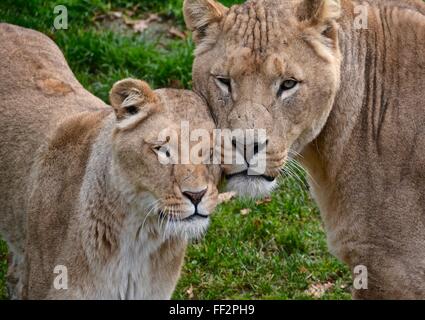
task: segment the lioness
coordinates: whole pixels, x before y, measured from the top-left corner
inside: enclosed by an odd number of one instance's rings
[[[288,157],[297,157],[307,169],[311,189],[321,211],[331,252],[349,265],[353,271],[361,264],[362,278],[354,291],[354,298],[425,298],[425,42],[425,4],[420,1],[364,0],[254,0],[228,8],[213,0],[184,0],[184,15],[197,47],[193,71],[194,89],[207,100],[220,128],[236,129],[267,128],[267,139],[252,141],[258,147],[267,145],[267,170],[263,176],[250,177],[246,175],[251,159],[246,159],[245,166],[224,166],[230,188],[251,196],[268,194]]]
[[[164,128],[179,133],[181,120],[188,120],[191,129],[202,128],[212,133],[214,125],[206,106],[197,95],[189,91],[167,89],[153,91],[142,81],[129,79],[118,82],[110,92],[112,109],[84,90],[74,77],[60,51],[52,41],[40,33],[10,25],[0,24],[0,76],[2,83],[0,93],[0,205],[0,231],[14,257],[9,273],[9,287],[14,298],[44,299],[170,299],[178,278],[188,239],[200,236],[205,230],[217,200],[216,184],[220,174],[220,167],[201,164],[165,164],[172,153],[165,137],[160,134]],[[210,157],[209,151],[199,157]]]

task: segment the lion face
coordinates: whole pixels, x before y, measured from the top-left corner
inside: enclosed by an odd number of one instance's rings
[[[249,176],[247,173],[252,160],[245,155],[245,165],[236,164],[223,166],[229,182],[228,186],[243,195],[254,196],[263,196],[271,191],[288,157],[298,154],[306,144],[310,142],[319,134],[325,123],[330,112],[339,83],[340,61],[336,20],[339,15],[338,1],[329,0],[301,1],[254,0],[228,9],[213,0],[186,0],[184,10],[186,23],[193,32],[193,37],[197,46],[193,72],[194,89],[205,97],[220,128],[239,129],[265,129],[267,134],[265,140],[245,140],[245,145],[254,144],[254,151],[266,147],[266,169],[263,175]]]
[[[209,139],[189,143],[188,152],[196,152],[198,157],[194,160],[189,157],[188,162],[182,163],[179,153],[182,148],[182,136],[183,126],[187,124],[191,130],[202,129],[211,135],[215,126],[203,101],[192,92],[179,90],[158,90],[153,92],[143,81],[128,79],[116,83],[111,92],[111,102],[117,113],[117,122],[113,137],[113,160],[115,175],[121,178],[118,184],[130,203],[138,203],[149,216],[148,219],[155,220],[165,227],[165,232],[190,238],[200,236],[208,225],[210,215],[216,206],[218,193],[216,186],[220,177],[220,167],[216,165],[207,165],[213,146],[209,144]],[[190,119],[186,118],[190,114]]]

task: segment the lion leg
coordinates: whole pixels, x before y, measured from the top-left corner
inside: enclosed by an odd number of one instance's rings
[[[8,256],[8,271],[6,277],[6,282],[9,299],[22,299],[24,295],[24,268],[23,255],[16,253],[10,252]]]

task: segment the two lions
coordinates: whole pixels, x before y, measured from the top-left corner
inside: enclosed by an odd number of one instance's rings
[[[185,0],[185,22],[193,32],[197,47],[193,73],[195,90],[206,99],[219,126],[234,129],[268,129],[268,139],[252,142],[258,148],[267,146],[267,169],[263,176],[252,177],[247,174],[251,159],[243,166],[223,165],[231,189],[253,196],[267,194],[275,187],[275,180],[288,157],[297,157],[308,171],[311,189],[321,211],[331,251],[353,269],[360,264],[368,269],[368,287],[354,291],[355,298],[425,298],[425,116],[423,98],[425,90],[425,5],[419,1],[366,0],[358,3],[351,0],[254,0],[229,9],[213,0]],[[16,290],[34,290],[32,297],[43,296],[47,291],[40,282],[47,283],[35,269],[22,270],[25,249],[31,245],[42,254],[53,257],[60,256],[61,245],[54,241],[24,242],[26,233],[36,237],[51,234],[53,239],[64,239],[63,224],[78,227],[79,220],[71,219],[72,214],[65,210],[63,216],[56,216],[46,209],[53,202],[64,208],[72,208],[83,182],[99,184],[98,178],[86,177],[86,165],[105,168],[100,160],[90,158],[91,146],[104,128],[100,123],[109,116],[101,102],[90,95],[77,83],[57,49],[52,52],[29,42],[25,53],[14,48],[0,48],[3,89],[0,96],[2,122],[8,124],[1,128],[0,202],[2,209],[0,224],[14,255],[13,274],[33,276],[33,285],[25,289],[18,280]],[[93,219],[99,223],[98,239],[107,242],[105,253],[114,252],[114,237],[123,225],[110,226],[94,214]],[[355,28],[356,9],[360,4],[367,12],[367,28]],[[50,161],[56,175],[31,169],[41,161]],[[74,124],[57,132],[56,140],[50,134],[61,121],[74,116]],[[126,294],[139,297],[131,284],[134,276],[129,274],[127,290],[116,290],[116,298]],[[53,157],[31,157],[40,146],[40,141],[51,141],[42,149]],[[42,195],[34,187],[33,181],[45,181],[45,185],[38,186],[50,191]],[[10,33],[3,43],[11,43],[17,32],[3,25]],[[29,70],[39,70],[30,77],[16,78],[16,74],[25,74]],[[169,296],[171,288],[163,288],[155,297]],[[96,115],[78,119],[78,114],[90,110]],[[13,64],[12,56],[21,55],[23,64]],[[100,196],[109,211],[114,213],[116,208]],[[50,272],[51,262],[36,256]],[[66,243],[72,247],[79,242],[67,238]],[[168,257],[178,265],[181,261],[177,256]],[[33,60],[33,52],[37,52],[43,59]],[[42,106],[34,114],[29,106]],[[131,156],[121,158],[123,164],[131,160]],[[87,197],[86,205],[97,205]],[[123,111],[116,108],[118,120]],[[135,182],[125,178],[126,186]],[[146,99],[156,99],[148,93]],[[37,218],[48,222],[39,224]],[[85,296],[79,292],[74,297]]]
[[[425,38],[425,4],[418,0],[391,1],[385,0],[354,1],[350,0],[254,0],[228,8],[213,0],[185,0],[184,13],[187,26],[192,31],[197,48],[193,71],[194,89],[207,100],[219,127],[234,129],[267,129],[267,139],[254,143],[267,146],[267,169],[264,177],[251,177],[246,174],[251,159],[246,159],[246,166],[223,166],[231,187],[242,194],[252,195],[252,189],[262,196],[275,186],[272,177],[277,177],[287,157],[297,157],[308,171],[311,189],[321,211],[331,252],[350,266],[352,270],[359,265],[367,267],[368,287],[353,291],[356,298],[425,298]],[[360,28],[355,24],[358,12],[366,12],[367,28]]]
[[[0,131],[0,232],[7,242],[14,259],[9,267],[9,287],[13,298],[52,299],[169,299],[178,279],[188,239],[199,237],[207,228],[210,214],[215,208],[218,193],[216,187],[220,174],[219,165],[162,163],[173,153],[165,137],[161,138],[161,131],[166,129],[179,134],[181,121],[189,121],[191,129],[201,128],[212,134],[215,126],[207,107],[199,96],[189,91],[166,89],[153,91],[143,81],[130,79],[118,82],[110,92],[111,108],[84,90],[74,77],[57,46],[45,36],[37,32],[0,23],[0,42],[7,45],[0,47],[0,72],[2,83],[0,94],[0,119],[2,123]],[[201,156],[210,157],[209,151]]]

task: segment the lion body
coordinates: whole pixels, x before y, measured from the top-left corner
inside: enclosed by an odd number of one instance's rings
[[[343,57],[340,88],[327,123],[318,138],[305,148],[302,160],[312,178],[310,184],[324,221],[330,250],[353,269],[359,265],[366,266],[368,271],[368,290],[355,290],[354,296],[358,298],[425,298],[425,292],[425,54],[425,5],[418,2],[369,1],[368,28],[360,31],[353,30],[353,4],[349,1],[343,1],[342,38]]]
[[[28,31],[5,24],[1,24],[1,31],[2,45],[0,53],[2,58],[0,63],[2,82],[0,112],[1,118],[7,125],[2,126],[0,143],[1,161],[0,170],[1,174],[0,187],[3,191],[0,197],[2,206],[2,213],[0,217],[0,228],[8,225],[9,242],[22,252],[25,214],[25,204],[29,194],[15,192],[24,186],[28,186],[29,170],[34,163],[34,158],[27,155],[35,155],[36,151],[52,132],[57,124],[63,121],[67,117],[86,111],[104,109],[105,105],[98,99],[91,95],[77,82],[59,50],[40,33],[33,31]]]

